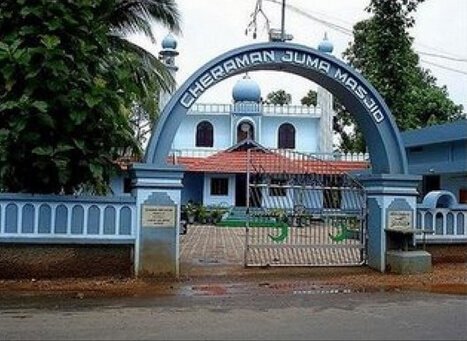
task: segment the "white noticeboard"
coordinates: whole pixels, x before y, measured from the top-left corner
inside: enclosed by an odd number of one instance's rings
[[[413,218],[412,211],[389,211],[388,214],[388,224],[387,228],[393,230],[408,230],[413,229]]]
[[[142,227],[161,228],[166,228],[168,227],[175,228],[176,224],[176,206],[164,206],[146,205],[142,205]]]

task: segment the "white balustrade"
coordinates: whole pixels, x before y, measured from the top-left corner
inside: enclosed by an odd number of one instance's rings
[[[423,230],[430,230],[434,233],[427,233],[425,237],[427,243],[434,242],[467,242],[467,209],[456,208],[452,209],[446,208],[437,208],[431,209],[418,207],[416,217],[416,228]],[[423,241],[423,236],[421,235],[417,235],[417,241]]]
[[[321,116],[321,108],[318,106],[290,105],[259,104],[257,111],[262,113],[264,115],[291,115],[304,116],[302,115],[317,117]],[[194,104],[190,109],[189,114],[215,114],[222,115],[231,114],[234,109],[234,104],[220,104],[200,103],[198,104]],[[252,103],[240,103],[238,105],[245,104],[245,109]]]
[[[82,241],[88,243],[96,242],[117,243],[129,243],[135,240],[136,220],[136,205],[134,197],[64,196],[17,194],[1,193],[0,198],[0,242],[65,242],[75,242]]]

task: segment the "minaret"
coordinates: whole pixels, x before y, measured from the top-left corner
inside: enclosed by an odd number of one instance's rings
[[[164,64],[167,68],[174,79],[179,68],[175,64],[175,58],[180,53],[176,50],[177,46],[177,42],[170,32],[163,40],[161,46],[162,44],[162,49],[159,53],[159,58]],[[171,93],[166,91],[161,91],[159,101],[159,108],[161,113],[167,103],[170,99]]]
[[[320,129],[319,152],[322,153],[333,153],[333,118],[334,114],[333,105],[333,95],[329,92],[320,86],[318,86],[317,93],[317,105],[321,108]],[[328,40],[326,32],[323,41],[319,44],[318,49],[321,52],[332,54],[333,50],[333,44]]]

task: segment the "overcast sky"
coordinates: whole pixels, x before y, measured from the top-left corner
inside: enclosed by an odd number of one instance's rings
[[[259,19],[258,36],[255,41],[251,35],[245,36],[245,30],[257,0],[177,0],[182,16],[182,35],[177,37],[180,55],[176,58],[179,69],[176,77],[178,84],[182,84],[190,75],[203,65],[220,54],[237,47],[256,42],[267,41],[267,33],[263,21]],[[451,98],[457,103],[464,105],[464,111],[467,111],[467,0],[428,0],[420,5],[416,15],[416,26],[411,32],[415,40],[415,49],[419,52],[424,52],[447,55],[465,61],[461,62],[423,55],[420,56],[422,60],[465,72],[464,74],[443,69],[423,62],[422,67],[429,68],[438,79],[439,85],[446,85]],[[368,16],[364,9],[370,0],[287,0],[287,3],[311,15],[350,29],[358,21]],[[340,58],[352,37],[332,29],[303,15],[287,10],[286,15],[286,31],[294,36],[293,42],[316,47],[322,39],[325,31],[334,45],[334,55]],[[297,76],[276,72],[258,71],[249,75],[260,83],[263,97],[270,91],[282,88],[291,93],[293,103],[298,104],[309,88],[315,88],[314,83]],[[200,97],[199,102],[220,103],[231,103],[231,88],[241,76],[237,76],[219,83]],[[280,6],[267,0],[263,0],[263,8],[271,23],[271,27],[280,28]],[[156,26],[154,32],[158,40],[157,46],[151,45],[139,36],[132,39],[155,54],[159,51],[161,41],[168,31]]]

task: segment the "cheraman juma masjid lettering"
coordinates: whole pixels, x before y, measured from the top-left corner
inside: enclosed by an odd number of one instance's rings
[[[264,50],[260,51],[246,53],[235,56],[225,61],[221,64],[216,65],[201,75],[183,95],[180,100],[180,104],[187,109],[211,86],[235,73],[236,74],[257,65],[263,65],[275,63],[300,65],[299,66],[315,70],[335,79],[351,90],[354,94],[364,105],[377,123],[382,122],[385,118],[379,105],[360,82],[346,72],[342,70],[337,63],[332,63],[317,56],[306,52],[300,52],[289,50]]]

